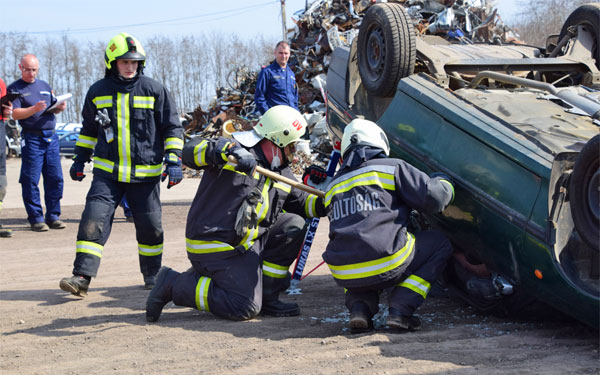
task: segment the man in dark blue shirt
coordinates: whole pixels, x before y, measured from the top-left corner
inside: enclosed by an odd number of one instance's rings
[[[7,91],[21,93],[22,97],[13,100],[13,118],[19,121],[22,128],[22,161],[19,181],[22,186],[22,196],[32,230],[39,232],[55,229],[62,229],[66,227],[63,221],[58,219],[61,213],[60,202],[63,192],[63,178],[60,160],[58,137],[54,130],[56,125],[55,114],[63,111],[66,107],[66,101],[50,111],[46,111],[53,103],[54,97],[51,88],[47,82],[36,79],[39,68],[39,62],[36,56],[32,54],[27,54],[22,57],[19,67],[22,73],[22,78],[8,86]],[[44,197],[46,208],[45,217],[41,205],[39,187],[40,174],[44,179]]]
[[[275,61],[261,70],[258,76],[255,93],[255,97],[256,111],[262,115],[270,108],[276,105],[286,105],[294,108],[298,110],[298,91],[295,76],[291,69],[287,64],[290,56],[290,48],[288,43],[284,41],[280,41],[276,46],[274,53],[275,55]]]

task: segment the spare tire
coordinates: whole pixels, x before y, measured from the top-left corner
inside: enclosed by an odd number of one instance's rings
[[[397,3],[378,3],[369,8],[361,23],[358,38],[358,64],[360,76],[364,87],[369,93],[379,96],[393,96],[399,80],[413,73],[416,59],[416,49],[414,29],[410,18],[402,5]]]
[[[600,253],[600,133],[588,141],[579,154],[576,160],[569,184],[569,196],[572,216],[575,228],[584,242],[594,250]]]
[[[568,17],[562,27],[558,40],[561,41],[563,37],[567,34],[567,29],[572,26],[583,26],[591,32],[595,39],[591,57],[595,59],[596,67],[600,68],[600,49],[599,45],[600,25],[600,4],[596,3],[592,3],[583,5],[575,9]]]

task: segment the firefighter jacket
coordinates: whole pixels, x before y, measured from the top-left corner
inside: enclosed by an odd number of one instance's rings
[[[329,232],[330,240],[323,255],[338,285],[348,288],[365,287],[379,284],[394,279],[402,274],[412,259],[415,245],[414,237],[406,228],[411,208],[429,213],[440,212],[449,204],[453,196],[453,188],[450,182],[438,177],[432,178],[402,160],[383,158],[384,154],[378,148],[379,152],[362,154],[364,158],[351,167],[344,164],[328,185],[325,197],[325,205],[330,223]],[[347,159],[357,160],[356,155],[347,154]],[[349,151],[355,153],[361,150]]]
[[[326,216],[322,198],[293,188],[289,185],[271,179],[255,172],[249,175],[235,170],[235,165],[227,161],[227,151],[232,145],[227,138],[205,139],[199,137],[186,143],[183,152],[183,164],[194,169],[203,169],[203,175],[195,197],[188,213],[186,228],[186,247],[189,260],[194,261],[221,259],[247,251],[272,225],[283,210],[309,218]],[[252,209],[256,216],[257,224],[255,228],[248,227],[245,235],[240,236],[235,229],[239,209],[253,192],[259,192],[260,198]],[[273,172],[295,180],[292,170],[287,166]],[[260,146],[248,149],[261,163]]]
[[[166,153],[173,153],[180,157],[183,146],[183,128],[179,120],[176,106],[167,90],[157,81],[139,73],[134,79],[124,79],[110,75],[92,85],[87,93],[82,112],[82,126],[75,150],[75,160],[84,162],[89,161],[93,153],[94,173],[110,179],[128,183],[158,181],[162,171],[163,159]],[[103,122],[97,117],[99,111],[107,111],[110,123]]]

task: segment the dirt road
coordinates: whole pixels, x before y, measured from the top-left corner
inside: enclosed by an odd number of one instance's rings
[[[16,182],[19,159],[10,159],[9,164],[9,195],[0,222],[15,230],[13,238],[0,240],[0,374],[363,374],[600,374],[598,332],[576,323],[545,322],[517,322],[479,315],[463,303],[440,296],[429,298],[419,311],[424,326],[421,332],[399,335],[380,330],[368,334],[352,335],[347,328],[348,315],[343,304],[342,290],[337,287],[325,267],[319,268],[301,283],[303,295],[283,297],[298,302],[302,310],[301,316],[289,318],[260,317],[246,322],[233,322],[220,319],[208,313],[167,305],[159,322],[151,324],[145,321],[144,308],[148,291],[143,290],[132,223],[126,222],[118,211],[98,276],[92,283],[89,296],[83,300],[59,291],[58,281],[71,273],[77,226],[90,177],[80,184],[67,180],[62,218],[68,223],[68,229],[37,233],[29,231],[20,199],[20,187]],[[163,221],[165,232],[164,264],[182,272],[189,267],[185,253],[184,230],[185,218],[198,180],[189,179],[179,186],[164,192]],[[318,264],[327,239],[327,221],[323,220],[308,261],[307,272]]]

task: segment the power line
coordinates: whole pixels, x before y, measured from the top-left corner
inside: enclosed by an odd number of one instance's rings
[[[216,20],[235,15],[239,15],[244,13],[271,5],[275,3],[279,3],[279,0],[273,0],[271,1],[249,6],[210,13],[178,18],[163,20],[141,23],[90,28],[69,29],[38,31],[31,31],[21,32],[24,34],[71,34],[80,34],[104,31],[115,29],[129,28],[171,23],[171,26],[180,25],[182,21],[189,21],[191,20],[217,16],[216,18],[205,20],[207,22]]]

